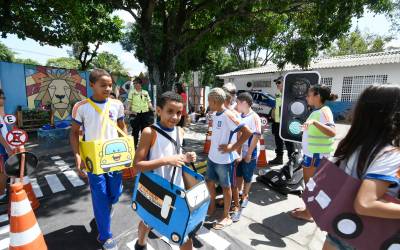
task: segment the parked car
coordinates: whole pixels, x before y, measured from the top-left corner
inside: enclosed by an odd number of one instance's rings
[[[269,116],[269,115],[271,111],[275,106],[275,97],[270,94],[264,92],[258,91],[253,91],[239,90],[238,93],[239,94],[243,92],[247,92],[251,94],[253,98],[253,102],[252,109],[256,112],[261,116]]]

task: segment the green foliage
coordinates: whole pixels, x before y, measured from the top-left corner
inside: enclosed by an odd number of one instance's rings
[[[329,48],[324,53],[330,56],[337,56],[355,54],[360,54],[369,53],[380,52],[384,51],[385,44],[389,42],[393,39],[391,36],[384,36],[368,34],[363,34],[358,30],[353,32],[347,33],[342,36]]]
[[[107,52],[103,52],[98,54],[96,58],[94,58],[92,62],[91,67],[96,68],[102,68],[115,75],[128,75],[128,73],[117,56],[111,53]]]
[[[14,52],[7,47],[7,46],[0,42],[0,61],[13,62],[15,59],[15,52]]]
[[[24,64],[37,65],[41,65],[40,63],[32,59],[29,58],[25,59],[17,58],[13,61],[16,63]]]
[[[70,69],[79,69],[80,63],[79,61],[74,58],[68,57],[59,57],[61,58],[56,58],[50,59],[47,61],[46,66],[61,68]]]
[[[257,54],[260,48],[271,51],[266,59],[271,60],[282,66],[289,62],[306,68],[312,58],[316,56],[319,50],[325,50],[329,44],[351,28],[351,18],[360,16],[368,9],[377,13],[389,10],[391,6],[391,0],[350,0],[346,1],[336,0],[325,1],[309,0],[252,1],[244,0],[228,0],[224,1],[210,0],[182,1],[175,0],[163,1],[121,1],[115,0],[110,3],[114,8],[128,11],[135,19],[135,23],[129,27],[121,43],[125,50],[134,52],[136,57],[148,67],[150,80],[161,85],[166,90],[175,81],[175,77],[188,70],[197,70],[202,65],[207,63],[209,51],[234,44],[237,48],[246,47],[247,51],[251,53],[252,60],[244,60],[237,65],[244,67],[258,65],[259,61]],[[245,52],[236,56],[236,60],[250,57]],[[245,64],[252,61],[252,65]]]

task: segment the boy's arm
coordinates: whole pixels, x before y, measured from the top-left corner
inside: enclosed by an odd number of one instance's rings
[[[152,129],[150,127],[146,127],[142,132],[138,147],[135,153],[134,164],[138,171],[143,172],[150,171],[165,165],[171,165],[179,167],[184,165],[185,155],[177,155],[151,160],[147,160],[147,156],[151,146],[154,135],[153,137]]]
[[[245,125],[240,128],[241,135],[238,139],[236,143],[232,145],[233,144],[223,144],[219,146],[219,150],[223,152],[224,153],[228,153],[233,151],[239,149],[244,142],[250,137],[252,133],[248,126]]]
[[[262,135],[254,133],[256,134],[253,134],[253,137],[250,145],[248,149],[247,155],[245,156],[246,158],[245,157],[246,162],[250,162],[252,154],[252,153],[255,149],[257,146],[257,144],[259,140],[262,137],[260,136]]]
[[[82,162],[81,157],[79,153],[79,142],[80,126],[79,124],[73,121],[71,124],[70,141],[70,142],[74,156],[77,170],[78,170],[78,172],[81,176],[85,176],[85,174],[82,170]]]

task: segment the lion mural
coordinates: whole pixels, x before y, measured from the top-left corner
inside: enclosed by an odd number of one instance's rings
[[[87,95],[86,88],[86,82],[84,72],[80,74],[77,70],[58,69],[39,66],[34,66],[30,68],[27,65],[25,70],[26,80],[26,84],[28,104],[28,108],[39,108],[51,104],[53,109],[55,110],[55,118],[59,120],[64,120],[69,118],[73,105],[78,101],[82,100]]]

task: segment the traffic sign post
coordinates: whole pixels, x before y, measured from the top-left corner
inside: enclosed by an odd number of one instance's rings
[[[28,140],[28,135],[25,131],[20,129],[14,128],[14,129],[8,132],[6,136],[6,140],[8,144],[15,147],[19,147],[24,145]]]
[[[266,130],[268,125],[268,121],[267,118],[263,117],[260,117],[261,123],[261,127],[263,132],[264,131]]]

